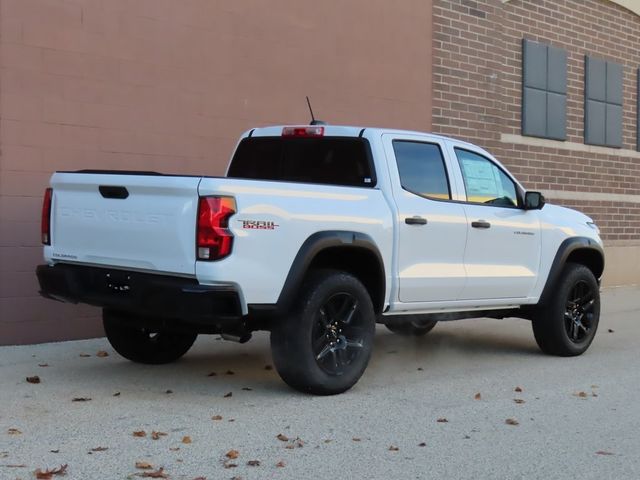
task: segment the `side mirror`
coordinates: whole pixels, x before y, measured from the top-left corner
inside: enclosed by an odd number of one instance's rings
[[[541,192],[532,191],[528,191],[525,193],[524,204],[524,210],[539,210],[543,208],[546,202],[544,197]]]

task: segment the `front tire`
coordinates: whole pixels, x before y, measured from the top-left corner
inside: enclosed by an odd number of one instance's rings
[[[274,364],[281,378],[290,386],[302,392],[320,395],[331,395],[341,393],[352,387],[361,377],[370,359],[375,329],[375,315],[371,299],[366,289],[358,279],[351,274],[330,270],[323,270],[312,273],[304,282],[296,305],[290,313],[273,327],[270,338]]]
[[[565,267],[555,289],[555,296],[551,298],[546,306],[540,308],[535,315],[532,322],[534,335],[540,349],[547,354],[562,356],[575,356],[580,355],[586,351],[594,339],[599,322],[600,310],[600,298],[599,287],[594,275],[586,266],[569,262]]]
[[[177,332],[159,328],[150,329],[128,324],[127,319],[131,319],[131,314],[103,309],[103,323],[106,335],[112,347],[123,357],[133,362],[145,364],[164,364],[174,362],[185,354],[190,349],[197,337],[196,333]]]

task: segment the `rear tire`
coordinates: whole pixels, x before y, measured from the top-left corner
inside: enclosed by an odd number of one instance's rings
[[[600,299],[599,286],[593,273],[584,265],[572,263],[568,263],[565,267],[558,282],[554,288],[555,294],[546,305],[538,309],[532,321],[534,335],[538,345],[542,351],[548,354],[560,356],[575,356],[580,355],[586,351],[594,339],[598,327],[600,312]]]
[[[176,332],[164,329],[148,329],[127,324],[127,318],[131,318],[132,314],[103,309],[103,323],[106,335],[112,347],[123,357],[133,362],[145,364],[164,364],[173,362],[183,356],[191,348],[197,337],[197,333]]]
[[[418,316],[410,315],[406,322],[400,323],[390,323],[385,325],[390,331],[396,334],[404,336],[424,336],[434,328],[438,321],[434,320],[420,321]]]
[[[371,356],[375,327],[375,314],[370,296],[361,282],[351,274],[330,270],[321,270],[311,273],[302,286],[299,299],[291,312],[274,326],[271,332],[271,345],[274,364],[280,376],[289,386],[302,392],[320,395],[331,395],[341,393],[352,387],[361,377]]]

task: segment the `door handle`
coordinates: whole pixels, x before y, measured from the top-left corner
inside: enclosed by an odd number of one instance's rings
[[[426,219],[422,217],[418,216],[412,216],[414,217],[409,217],[405,218],[405,223],[411,225],[425,225],[428,223]]]
[[[491,227],[491,224],[488,222],[484,220],[479,220],[477,221],[472,221],[471,226],[474,228],[487,229]]]

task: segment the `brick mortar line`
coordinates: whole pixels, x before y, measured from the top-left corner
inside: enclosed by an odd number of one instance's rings
[[[556,190],[549,190],[543,189],[543,193],[546,197],[554,199],[563,200],[597,201],[602,201],[626,203],[640,204],[640,195],[594,192]]]
[[[533,146],[548,148],[552,148],[560,150],[569,150],[579,152],[583,152],[606,155],[640,159],[640,152],[629,149],[624,149],[610,148],[574,142],[565,142],[533,137],[527,137],[515,134],[506,134],[502,133],[500,136],[500,143]]]

